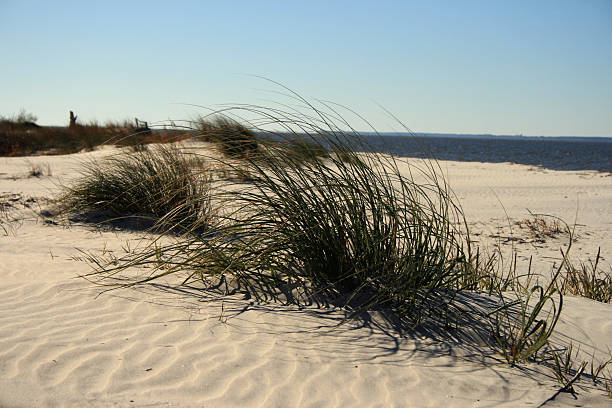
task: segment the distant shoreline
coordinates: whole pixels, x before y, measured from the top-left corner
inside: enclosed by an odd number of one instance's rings
[[[537,135],[539,136],[517,134],[519,135],[502,135],[487,133],[447,133],[425,132],[384,132],[358,131],[357,134],[365,136],[373,136],[378,135],[388,137],[429,137],[452,138],[479,139],[506,140],[535,140],[554,141],[591,141],[612,143],[612,136],[555,136]],[[165,131],[176,130],[169,127],[166,129],[158,126],[151,126],[152,131]],[[38,127],[60,129],[67,128],[67,126],[49,125],[40,125]],[[178,131],[182,131],[182,129],[175,129]],[[347,131],[345,134],[352,133]]]
[[[479,139],[502,140],[515,140],[538,141],[557,141],[574,142],[572,141],[586,142],[590,141],[597,142],[612,143],[612,137],[598,136],[536,136],[514,135],[475,134],[447,133],[430,133],[386,132],[379,132],[379,135],[387,137],[422,137],[426,138],[431,137],[465,139]],[[373,132],[364,132],[363,135],[377,135]]]

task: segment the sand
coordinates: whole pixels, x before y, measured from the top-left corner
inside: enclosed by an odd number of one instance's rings
[[[75,178],[79,160],[109,154],[109,149],[90,153],[22,158],[0,158],[0,194],[13,197],[14,211],[23,218],[4,233],[0,228],[0,407],[109,407],[200,407],[239,406],[290,407],[368,406],[395,407],[496,407],[539,406],[560,388],[551,371],[532,363],[515,369],[482,356],[469,344],[449,339],[434,331],[421,330],[401,336],[374,318],[370,321],[357,320],[336,328],[345,314],[340,309],[258,304],[240,297],[204,298],[197,289],[180,295],[153,288],[144,291],[120,290],[103,294],[78,275],[91,271],[83,252],[117,251],[142,245],[142,233],[101,232],[82,225],[55,225],[35,215],[57,191],[57,184]],[[460,200],[473,232],[473,239],[491,251],[517,249],[522,266],[533,255],[534,270],[546,275],[569,239],[565,234],[539,239],[515,223],[531,216],[529,212],[551,214],[577,225],[571,258],[578,262],[593,259],[599,246],[604,256],[601,269],[610,271],[612,216],[612,177],[607,173],[554,171],[512,164],[440,162],[451,185]],[[564,310],[554,341],[581,344],[581,353],[602,361],[612,348],[612,305],[567,295]],[[577,395],[561,394],[544,406],[611,406],[603,390],[581,380]],[[27,173],[33,164],[47,164],[52,174],[29,178]]]

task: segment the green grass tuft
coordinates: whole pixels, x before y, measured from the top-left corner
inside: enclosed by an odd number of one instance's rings
[[[256,155],[258,148],[257,138],[253,132],[242,124],[223,116],[218,116],[212,119],[207,119],[201,118],[192,124],[195,138],[203,141],[217,144],[221,150],[227,157],[236,159]]]
[[[87,163],[81,173],[81,177],[71,186],[66,188],[59,200],[61,210],[68,213],[107,212],[118,218],[148,218],[156,220],[159,227],[174,229],[179,226],[181,229],[204,226],[209,220],[211,208],[210,199],[210,178],[201,160],[192,155],[183,154],[177,147],[159,145],[154,148],[107,157],[100,162]]]
[[[602,271],[598,271],[599,260],[601,259],[601,248],[599,248],[595,261],[588,264],[582,263],[577,267],[570,263],[566,263],[563,274],[555,282],[558,290],[563,293],[584,297],[605,303],[612,303],[612,271],[606,273]]]

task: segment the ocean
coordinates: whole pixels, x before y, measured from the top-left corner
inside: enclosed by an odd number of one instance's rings
[[[368,134],[362,135],[375,150],[401,157],[434,158],[440,160],[486,162],[494,163],[508,162],[541,167],[553,170],[592,170],[612,173],[612,137],[538,137],[450,134],[397,134],[385,133],[380,135]]]

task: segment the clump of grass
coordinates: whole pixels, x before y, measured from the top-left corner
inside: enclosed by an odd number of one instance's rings
[[[296,161],[313,161],[322,158],[328,158],[330,155],[329,150],[322,144],[315,141],[303,138],[297,138],[291,139],[281,146],[285,150],[284,154],[292,156]]]
[[[596,366],[594,360],[591,360],[590,365],[590,375],[594,385],[602,381],[607,384],[606,385],[609,392],[612,385],[612,377],[609,370],[605,371],[608,365],[612,364],[612,352],[609,359],[601,362]]]
[[[526,278],[516,275],[515,268],[511,279],[517,282],[518,287],[511,285],[516,300],[506,303],[503,292],[507,288],[506,284],[502,285],[497,284],[493,289],[502,301],[502,305],[490,314],[491,318],[492,335],[501,353],[510,365],[537,359],[539,351],[547,344],[561,315],[563,304],[563,293],[559,291],[557,283],[563,269],[568,263],[568,255],[573,243],[573,232],[563,221],[558,220],[569,234],[568,247],[562,254],[562,260],[560,264],[554,271],[547,285],[537,284],[530,288],[533,276],[530,272],[531,264],[530,260],[526,283],[520,281]],[[513,267],[516,268],[516,255]]]
[[[532,218],[528,218],[517,222],[516,224],[520,227],[527,230],[532,237],[538,239],[542,240],[546,238],[553,238],[568,231],[567,225],[566,225],[558,219],[554,217],[541,214],[532,214]]]
[[[355,162],[355,164],[358,164],[361,160],[360,156],[350,151],[348,151],[342,148],[336,148],[336,149],[333,153],[339,161],[350,163],[348,162]]]
[[[229,189],[220,198],[235,209],[220,215],[219,226],[206,237],[194,237],[180,245],[152,250],[123,265],[110,267],[101,273],[137,265],[151,265],[164,275],[170,261],[175,271],[181,265],[194,277],[229,275],[248,288],[268,288],[272,291],[297,285],[307,286],[313,292],[334,297],[357,311],[382,306],[395,310],[400,317],[417,325],[426,315],[437,316],[453,308],[453,293],[461,288],[461,277],[468,259],[463,244],[463,235],[455,226],[464,222],[460,208],[453,200],[451,191],[436,171],[436,163],[425,163],[423,168],[410,168],[424,180],[420,183],[402,173],[395,158],[371,152],[359,157],[351,148],[360,142],[358,136],[344,132],[333,124],[333,118],[315,109],[314,114],[324,119],[305,121],[303,116],[291,112],[265,111],[265,119],[289,133],[275,136],[290,138],[305,137],[309,144],[294,144],[309,155],[309,161],[292,149],[261,148],[275,151],[246,156],[241,162],[254,177],[243,189]],[[203,133],[211,135],[220,128],[223,135],[227,122],[219,121]],[[319,152],[340,150],[344,154],[321,157]],[[98,276],[112,285],[113,273]],[[235,109],[261,112],[260,107]],[[299,135],[291,126],[301,127]]]
[[[12,194],[0,194],[0,230],[3,234],[7,236],[14,233],[23,221],[23,219],[14,215],[14,211],[16,210],[16,205],[20,200],[20,196]]]
[[[548,357],[545,361],[549,366],[557,380],[562,386],[549,400],[553,400],[559,393],[564,392],[575,393],[574,384],[579,384],[582,377],[589,377],[593,384],[604,389],[610,398],[612,398],[610,391],[612,384],[612,378],[607,366],[612,363],[612,357],[607,360],[596,363],[593,355],[590,362],[583,360],[577,364],[580,352],[580,347],[575,351],[572,343],[560,349],[555,349],[552,345],[548,345],[549,350]],[[585,370],[590,367],[589,373]]]
[[[233,237],[226,250],[230,260],[239,260],[240,269],[235,273],[248,279],[261,270],[273,271],[268,278],[285,283],[307,281],[318,290],[347,295],[352,300],[361,299],[357,308],[383,304],[396,310],[402,315],[419,321],[426,304],[433,305],[435,298],[441,299],[440,290],[455,288],[465,258],[458,233],[450,224],[458,209],[452,205],[448,191],[439,185],[431,184],[429,189],[401,176],[395,164],[373,154],[371,161],[382,161],[378,167],[365,162],[312,158],[306,161],[289,151],[271,155],[251,164],[256,175],[253,188],[234,197],[243,204],[245,218],[232,219]],[[340,137],[330,137],[329,143],[345,143]]]
[[[47,163],[48,164],[41,164],[43,163],[35,164],[31,163],[28,172],[28,176],[30,177],[34,177],[39,178],[45,176],[51,176],[52,174],[51,166]]]
[[[559,352],[555,350],[551,351],[553,363],[552,370],[557,380],[562,386],[562,392],[566,392],[575,393],[573,385],[581,376],[586,368],[588,363],[586,361],[581,363],[578,368],[574,368],[574,359],[579,355],[579,349],[573,356],[573,343],[570,343],[564,352]]]
[[[528,361],[536,361],[539,357],[554,361],[553,370],[562,386],[563,391],[572,392],[572,385],[584,371],[586,363],[577,368],[572,365],[572,349],[570,344],[565,354],[542,349],[552,334],[561,313],[564,295],[571,294],[609,303],[611,276],[597,271],[598,262],[601,258],[599,251],[595,261],[589,265],[581,264],[579,268],[574,267],[569,260],[568,255],[573,239],[573,232],[563,221],[557,220],[564,227],[559,230],[567,231],[569,238],[568,249],[563,253],[560,266],[555,269],[546,286],[538,282],[540,277],[531,272],[531,258],[526,272],[521,274],[517,270],[516,252],[506,273],[501,273],[495,266],[497,256],[481,257],[479,251],[468,264],[469,271],[464,277],[464,288],[471,290],[484,290],[491,294],[496,294],[502,305],[488,314],[491,324],[491,334],[497,350],[511,366]],[[595,367],[591,361],[591,374],[595,382],[603,370],[612,360]],[[515,296],[514,300],[506,300],[508,296]]]
[[[539,276],[532,272],[532,259],[530,258],[529,263],[525,271],[521,273],[518,269],[518,261],[516,251],[512,256],[508,265],[504,266],[504,258],[499,250],[488,256],[482,256],[479,247],[467,264],[467,268],[466,273],[462,276],[464,290],[480,290],[488,292],[489,295],[494,294],[500,294],[508,291],[526,294],[534,286],[539,284]]]
[[[11,221],[9,217],[9,210],[13,207],[4,196],[0,196],[0,229],[3,231],[4,235],[8,235],[11,230],[10,225]]]
[[[514,291],[515,301],[506,302],[504,296],[500,294],[502,306],[490,313],[491,319],[491,332],[498,349],[509,364],[513,366],[519,363],[535,359],[540,351],[547,343],[554,330],[562,311],[563,297],[554,287],[552,283],[545,288],[538,285],[525,295]],[[555,293],[558,297],[558,303],[554,300]]]
[[[211,119],[200,118],[192,124],[195,138],[200,140],[217,144],[225,155],[230,158],[243,158],[256,154],[258,149],[258,142],[254,133],[247,127],[225,116],[217,116]]]
[[[194,156],[182,153],[178,148],[160,145],[152,149],[119,154],[104,159],[100,162],[87,163],[81,173],[81,178],[71,186],[66,188],[59,200],[61,211],[69,213],[107,212],[116,218],[152,218],[165,228],[187,228],[195,226],[201,227],[208,222],[210,214],[210,179],[208,174],[203,168],[202,161]]]
[[[612,273],[606,273],[602,271],[598,271],[598,267],[601,256],[601,248],[599,248],[594,263],[592,260],[589,264],[581,263],[577,267],[568,262],[566,263],[564,272],[555,283],[559,291],[565,294],[569,294],[584,297],[605,303],[612,303]]]

